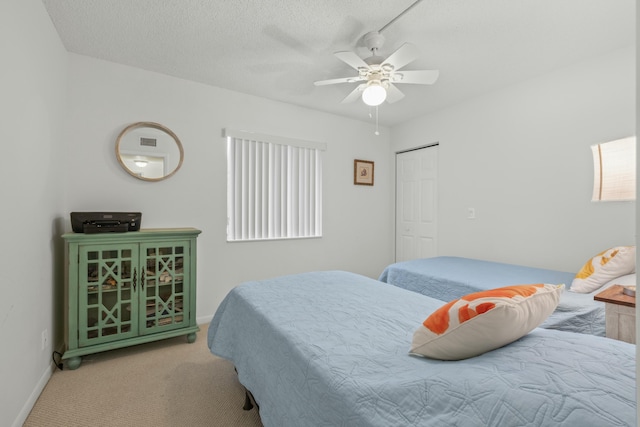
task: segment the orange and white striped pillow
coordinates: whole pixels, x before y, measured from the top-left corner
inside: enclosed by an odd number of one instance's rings
[[[509,286],[470,294],[446,304],[431,314],[414,333],[410,353],[440,360],[459,360],[473,357],[513,342],[540,325],[557,307],[564,285],[539,284]]]
[[[589,293],[598,289],[608,282],[618,277],[634,273],[636,264],[635,260],[636,254],[636,246],[618,246],[603,251],[587,261],[576,275],[570,288],[570,291],[580,293]]]

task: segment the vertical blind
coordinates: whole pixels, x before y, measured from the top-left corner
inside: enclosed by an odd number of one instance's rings
[[[592,201],[634,200],[636,191],[636,137],[626,138],[599,144],[591,146],[594,164],[594,185]]]
[[[224,135],[227,141],[227,210],[228,217],[227,241],[238,241],[314,237],[322,236],[322,151],[326,150],[324,144],[256,134],[247,132],[225,130]]]

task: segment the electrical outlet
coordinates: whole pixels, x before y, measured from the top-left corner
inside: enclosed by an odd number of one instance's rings
[[[476,217],[476,213],[475,208],[468,208],[467,214],[467,218],[470,219],[475,219]]]
[[[45,329],[42,331],[41,338],[41,350],[45,350],[47,348],[48,340],[48,331],[49,330]]]

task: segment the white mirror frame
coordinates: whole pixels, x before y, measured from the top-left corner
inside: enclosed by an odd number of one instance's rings
[[[124,128],[117,137],[115,149],[117,160],[125,171],[131,175],[141,180],[154,182],[163,180],[169,178],[179,170],[183,163],[184,153],[182,145],[176,134],[166,127],[160,124],[152,122],[136,122]],[[179,153],[179,159],[176,166],[171,169],[170,162],[170,154],[163,151],[157,153],[150,151],[148,147],[144,147],[145,149],[138,148],[124,138],[134,130],[148,128],[166,133],[173,140]],[[162,171],[151,176],[143,176],[142,169],[131,165],[135,160],[138,160],[155,165],[155,169]]]

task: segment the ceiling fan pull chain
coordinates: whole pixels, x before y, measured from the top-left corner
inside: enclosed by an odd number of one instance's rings
[[[379,135],[378,124],[378,106],[375,107],[376,117],[376,129],[374,133],[377,137]]]

